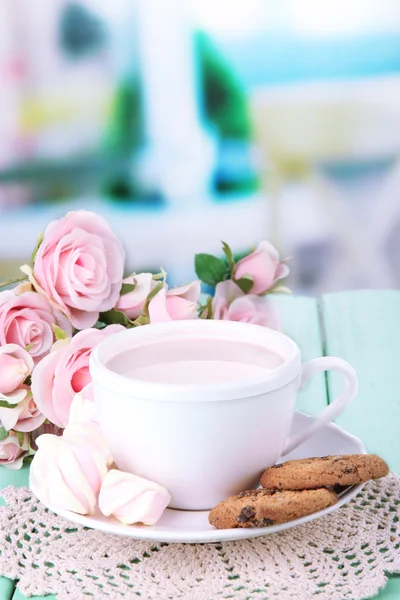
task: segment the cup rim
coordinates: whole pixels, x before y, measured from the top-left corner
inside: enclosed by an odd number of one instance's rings
[[[127,329],[106,338],[93,349],[90,359],[90,372],[94,386],[98,385],[122,396],[157,401],[198,401],[205,402],[223,400],[234,400],[258,395],[278,389],[291,382],[299,376],[301,366],[300,349],[292,339],[279,331],[253,324],[232,321],[198,319],[174,321]],[[151,382],[126,376],[110,369],[106,364],[115,355],[141,345],[140,343],[151,339],[161,341],[163,337],[176,333],[178,336],[189,337],[201,332],[208,336],[211,332],[220,334],[220,339],[233,340],[237,337],[238,341],[258,343],[266,348],[266,341],[286,346],[289,354],[282,364],[260,376],[225,382],[209,384],[176,384]]]

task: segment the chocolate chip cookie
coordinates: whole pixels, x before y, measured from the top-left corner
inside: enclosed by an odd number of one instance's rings
[[[337,502],[337,494],[331,490],[323,488],[314,490],[292,491],[277,491],[261,489],[246,491],[238,495],[230,497],[216,506],[210,511],[209,518],[210,524],[218,529],[243,528],[263,527],[286,522],[314,513],[333,505]]]
[[[329,486],[349,486],[364,482],[371,479],[376,479],[386,476],[390,470],[384,460],[375,455],[360,454],[346,455],[330,456],[293,460],[269,468],[261,475],[261,485],[265,488],[271,490],[293,490],[314,489]]]

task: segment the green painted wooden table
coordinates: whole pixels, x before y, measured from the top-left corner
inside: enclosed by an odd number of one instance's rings
[[[355,401],[337,421],[339,425],[362,439],[370,452],[377,453],[386,459],[392,469],[400,474],[400,438],[399,434],[400,410],[400,291],[357,291],[326,295],[319,302],[311,298],[283,296],[275,298],[281,312],[284,331],[298,343],[302,350],[304,361],[321,355],[335,355],[346,359],[356,368],[359,378],[359,394]],[[315,414],[334,397],[340,384],[334,375],[326,380],[325,375],[321,374],[314,377],[299,395],[297,408],[309,414]],[[0,489],[9,484],[18,486],[27,485],[28,473],[26,468],[17,473],[0,467]],[[25,600],[16,589],[15,582],[0,577],[0,600]],[[400,600],[400,577],[390,577],[387,587],[378,596],[378,600]],[[47,596],[47,600],[53,600],[55,596]]]

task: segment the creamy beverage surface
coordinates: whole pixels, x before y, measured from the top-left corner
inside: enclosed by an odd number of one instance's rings
[[[129,378],[156,383],[179,385],[203,385],[248,379],[259,378],[283,364],[283,358],[273,351],[258,345],[228,340],[198,339],[184,339],[165,342],[161,341],[124,351],[110,360],[107,366],[112,370]]]

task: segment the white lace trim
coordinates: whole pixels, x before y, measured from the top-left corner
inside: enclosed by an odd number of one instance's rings
[[[148,600],[218,600],[223,599],[246,600],[250,598],[262,600],[309,600],[315,596],[320,600],[359,600],[372,597],[386,584],[386,573],[400,573],[400,478],[392,474],[383,480],[368,483],[356,499],[328,516],[277,534],[251,540],[214,544],[192,545],[153,543],[112,536],[72,524],[48,511],[27,488],[7,488],[1,492],[9,506],[0,508],[0,574],[19,581],[18,587],[24,595],[56,594],[59,600],[143,599]]]

